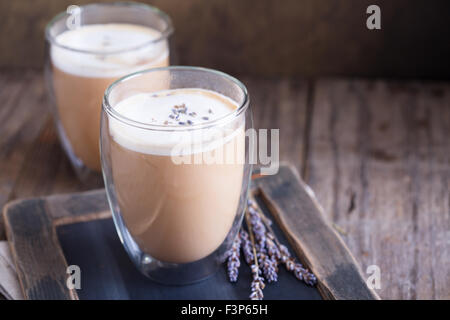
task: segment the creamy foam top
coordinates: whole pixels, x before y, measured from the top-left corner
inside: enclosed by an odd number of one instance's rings
[[[146,45],[145,44],[162,36],[161,33],[154,29],[140,25],[124,24],[95,24],[82,26],[76,29],[66,31],[57,36],[55,40],[57,44],[77,50],[83,50],[97,53],[82,53],[59,47],[55,45],[51,45],[51,58],[54,65],[66,72],[88,77],[118,77],[158,63],[167,58],[169,50],[167,40],[165,39]],[[129,50],[121,53],[113,53],[121,50]],[[141,45],[145,45],[141,48],[133,49]]]
[[[186,127],[207,122],[218,119],[234,111],[238,106],[236,102],[218,93],[202,89],[174,89],[161,91],[154,93],[145,93],[133,95],[119,102],[114,108],[121,115],[132,120],[148,124]],[[243,121],[233,121],[225,126],[188,131],[157,131],[133,127],[113,118],[110,118],[110,132],[114,140],[125,148],[142,153],[162,155],[174,155],[174,147],[187,146],[191,148],[175,151],[176,154],[181,154],[202,152],[216,148],[228,141],[236,135],[238,130],[243,128]]]

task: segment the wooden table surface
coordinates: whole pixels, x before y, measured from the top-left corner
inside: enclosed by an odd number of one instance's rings
[[[274,79],[259,79],[242,77],[250,92],[256,127],[262,128],[280,128],[280,158],[295,165],[305,180],[314,190],[330,221],[340,234],[365,271],[369,265],[379,265],[381,272],[381,289],[377,291],[383,299],[450,299],[450,83],[329,78],[310,80],[282,78]],[[79,184],[60,145],[50,116],[42,73],[33,69],[0,72],[0,206],[13,199],[86,190],[96,187]],[[6,236],[0,225],[0,240]]]

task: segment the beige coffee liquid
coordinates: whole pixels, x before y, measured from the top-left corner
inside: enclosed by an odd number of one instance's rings
[[[186,131],[174,132],[154,131],[134,128],[110,117],[109,124],[112,174],[118,202],[126,227],[142,250],[161,261],[179,263],[193,262],[209,255],[221,245],[229,232],[236,216],[242,187],[245,155],[245,144],[244,121],[242,116],[229,121],[226,125],[210,129],[201,129],[190,135]],[[187,128],[191,125],[207,122],[227,115],[237,108],[236,103],[226,97],[215,92],[197,89],[177,89],[163,91],[153,94],[139,94],[129,97],[117,104],[115,110],[126,117],[142,122]],[[194,164],[180,163],[180,159],[193,161],[194,157],[204,159]]]
[[[86,25],[74,30],[67,31],[57,36],[56,42],[60,45],[72,48],[66,49],[55,45],[51,46],[51,59],[53,67],[53,83],[59,118],[75,155],[79,159],[89,168],[96,171],[101,171],[99,151],[99,136],[100,116],[102,100],[106,88],[117,79],[127,74],[148,68],[165,66],[169,64],[169,51],[167,41],[163,40],[148,44],[153,40],[157,39],[161,36],[160,32],[150,28],[138,25],[122,24],[101,24],[99,25]],[[78,52],[70,49],[83,50],[91,52],[97,52],[98,54]]]

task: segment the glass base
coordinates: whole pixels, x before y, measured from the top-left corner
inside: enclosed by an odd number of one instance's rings
[[[196,283],[204,280],[212,276],[216,273],[223,262],[214,253],[209,256],[195,262],[183,264],[167,263],[159,261],[145,254],[142,254],[139,269],[143,274],[152,280],[161,284],[168,285],[186,285]]]
[[[140,272],[150,279],[158,283],[166,285],[187,285],[202,281],[214,275],[226,259],[226,248],[230,247],[230,244],[238,232],[235,227],[230,231],[223,244],[212,253],[206,257],[197,261],[189,263],[171,263],[160,261],[143,252],[135,242],[126,228],[121,218],[113,214],[113,219],[118,231],[119,237],[124,247],[134,264]]]
[[[240,208],[231,228],[222,244],[213,252],[204,258],[190,263],[171,263],[160,261],[152,257],[148,254],[142,251],[129,232],[119,212],[120,211],[116,201],[110,196],[114,194],[112,185],[106,183],[107,196],[112,212],[113,220],[121,242],[133,263],[141,273],[155,282],[166,285],[186,285],[195,283],[206,279],[215,274],[227,258],[227,253],[238,233],[243,217],[243,208]]]

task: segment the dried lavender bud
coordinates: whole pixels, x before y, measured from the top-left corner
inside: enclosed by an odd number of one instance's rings
[[[277,265],[281,257],[281,254],[279,249],[274,241],[273,235],[271,233],[267,233],[266,236],[266,245],[268,254],[272,260],[276,261]]]
[[[288,258],[285,263],[286,267],[288,271],[294,271],[295,267],[295,264],[294,259],[290,258]]]
[[[241,240],[239,236],[237,236],[234,241],[228,253],[228,262],[227,266],[228,271],[228,275],[230,282],[236,282],[238,277],[238,270],[240,266],[240,252]]]
[[[312,286],[313,286],[317,283],[317,279],[313,273],[306,269],[300,263],[296,263],[294,269],[294,275],[300,280],[304,281],[307,285]]]
[[[189,120],[187,120],[187,124],[192,125],[193,125],[193,121]]]
[[[239,233],[242,243],[242,250],[244,254],[245,261],[246,261],[248,265],[251,265],[253,262],[254,258],[253,251],[250,239],[248,234],[245,230],[241,229],[240,234]]]
[[[284,245],[280,245],[279,247],[281,255],[281,261],[284,263],[287,270],[293,272],[297,279],[304,281],[307,285],[314,286],[317,282],[316,276],[303,266],[301,263],[296,263],[295,259],[291,257],[291,256],[288,250]]]
[[[284,263],[286,263],[287,259],[290,258],[290,254],[286,246],[280,244],[279,246],[279,250],[281,255],[281,261]]]
[[[209,117],[203,116],[205,117],[202,117],[203,120],[209,120]]]
[[[258,247],[262,249],[265,248],[266,236],[266,229],[257,210],[252,206],[253,202],[249,201],[250,206],[249,204],[248,210],[251,224],[254,235],[257,242]]]
[[[263,290],[265,286],[264,280],[260,275],[260,271],[257,265],[253,264],[251,267],[253,276],[253,280],[251,284],[251,292],[250,296],[249,296],[251,300],[262,300],[264,296],[263,294]]]
[[[263,272],[264,277],[266,278],[269,283],[278,281],[278,277],[277,273],[278,269],[277,267],[269,257],[265,254],[264,250],[263,250],[258,253],[258,261]]]

